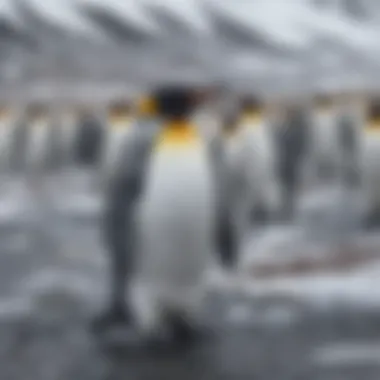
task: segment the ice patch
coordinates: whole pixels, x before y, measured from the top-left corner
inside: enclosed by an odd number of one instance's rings
[[[0,320],[7,319],[11,317],[14,318],[19,316],[23,316],[29,314],[32,310],[32,303],[30,299],[23,297],[13,297],[8,299],[0,300]]]
[[[100,291],[100,286],[96,285],[93,280],[86,278],[82,273],[76,273],[66,270],[61,270],[54,268],[47,268],[45,269],[33,274],[21,283],[19,291],[20,290],[21,294],[27,294],[33,297],[44,296],[42,295],[57,291],[65,291],[69,293],[77,295],[78,297],[87,299],[92,298],[98,298]]]
[[[319,347],[315,349],[312,355],[312,362],[319,366],[328,367],[340,366],[339,367],[345,366],[348,367],[360,365],[371,365],[380,366],[380,343],[352,343],[350,344],[346,343],[344,344],[338,344]]]

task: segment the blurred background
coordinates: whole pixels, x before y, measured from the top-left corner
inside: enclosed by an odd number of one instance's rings
[[[380,112],[376,112],[380,90],[380,1],[374,0],[37,0],[0,0],[0,379],[74,380],[123,378],[246,379],[380,379],[380,236]],[[263,205],[280,210],[269,221],[255,220],[244,243],[240,277],[231,279],[216,266],[210,269],[210,305],[207,312],[210,323],[221,331],[219,342],[178,355],[158,359],[132,354],[101,353],[86,329],[88,318],[100,308],[107,296],[107,252],[101,240],[101,218],[105,192],[118,153],[130,125],[137,119],[136,102],[157,82],[175,75],[186,76],[190,81],[222,85],[237,100],[240,96],[260,98],[253,110],[263,131],[253,138],[260,147],[270,142],[264,153],[270,158],[262,163],[263,175],[270,173],[274,181],[264,187]],[[301,123],[308,136],[280,132],[299,122],[286,112],[274,121],[263,109],[285,110],[289,104],[307,110]],[[224,118],[224,109],[210,112],[204,128]],[[350,125],[348,143],[339,134],[346,119]],[[273,186],[282,190],[279,201],[271,198]],[[268,164],[276,156],[276,166]],[[280,133],[267,133],[279,127]]]

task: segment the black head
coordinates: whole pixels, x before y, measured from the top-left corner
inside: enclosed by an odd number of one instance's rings
[[[314,102],[318,109],[330,109],[333,105],[333,97],[325,94],[320,94],[315,97]]]
[[[41,103],[34,103],[27,106],[26,113],[27,117],[31,120],[35,120],[40,119],[49,115],[49,107],[47,104]]]
[[[155,102],[157,109],[157,114],[162,117],[169,120],[181,120],[186,119],[191,116],[197,104],[195,93],[195,91],[191,89],[183,87],[176,87],[166,87],[158,89],[153,92],[153,98]]]
[[[378,99],[373,99],[371,103],[370,103],[368,115],[370,120],[380,120],[380,99],[376,98]]]
[[[112,103],[109,108],[111,114],[113,114],[116,116],[120,115],[121,116],[126,114],[130,114],[132,111],[132,106],[127,101],[119,100]]]
[[[259,111],[262,105],[260,101],[257,97],[251,96],[246,96],[241,99],[241,106],[242,112],[255,112]]]
[[[238,129],[239,125],[239,114],[236,109],[232,111],[228,112],[225,116],[222,123],[222,128],[223,132],[228,134],[232,133]]]
[[[0,105],[0,118],[6,117],[9,113],[9,108],[5,105]]]

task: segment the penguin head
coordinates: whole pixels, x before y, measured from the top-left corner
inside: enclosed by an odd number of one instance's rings
[[[380,124],[380,98],[376,98],[371,101],[369,106],[368,109],[368,119],[371,121],[376,122]]]
[[[308,119],[309,115],[307,106],[304,104],[300,103],[298,104],[292,104],[287,107],[286,112],[286,118],[288,122],[287,125],[291,126],[292,127],[300,127],[304,126]]]
[[[190,88],[181,86],[167,86],[155,90],[152,97],[156,106],[157,114],[166,121],[184,121],[189,119],[195,110],[198,103],[197,100],[196,91]]]
[[[261,107],[262,105],[258,98],[257,98],[253,96],[246,96],[248,97],[243,97],[241,101],[241,108],[243,113],[249,115],[257,114],[261,111]]]
[[[1,105],[0,108],[0,120],[4,120],[8,118],[9,117],[11,113],[9,109],[6,105]]]
[[[84,121],[92,118],[94,114],[94,112],[93,108],[89,105],[80,105],[75,107],[73,117],[74,115],[74,118],[80,121]]]
[[[122,100],[117,100],[110,104],[108,111],[108,115],[110,119],[111,124],[114,125],[122,123],[126,123],[130,120],[132,112],[132,107],[129,103],[128,101]]]
[[[315,97],[314,102],[316,110],[319,113],[325,114],[330,113],[333,111],[335,103],[335,98],[326,94],[320,94]]]
[[[26,109],[26,115],[27,119],[31,122],[35,122],[46,121],[49,117],[50,113],[50,109],[48,105],[44,103],[41,103],[37,102],[35,103],[29,104]]]
[[[261,122],[262,118],[262,105],[259,99],[253,96],[242,97],[240,104],[241,104],[241,111],[243,122],[246,121],[250,122],[250,125],[255,126],[256,126]]]
[[[119,100],[112,103],[111,104],[109,108],[110,113],[116,116],[122,116],[129,115],[132,109],[131,105],[130,105],[127,101]]]
[[[222,122],[222,131],[224,136],[228,138],[228,137],[232,137],[238,131],[241,124],[240,125],[240,121],[239,112],[236,110],[232,110],[226,114]]]

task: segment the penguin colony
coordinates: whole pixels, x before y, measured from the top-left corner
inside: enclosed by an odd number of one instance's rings
[[[45,175],[75,166],[96,168],[102,181],[105,201],[103,236],[110,264],[110,297],[106,310],[92,322],[96,332],[118,325],[135,328],[150,342],[160,341],[182,343],[203,335],[202,312],[206,291],[205,278],[210,262],[215,258],[229,270],[235,270],[244,241],[252,228],[261,228],[270,223],[293,219],[298,195],[306,181],[315,184],[335,181],[351,188],[360,188],[366,200],[365,226],[378,227],[380,222],[380,101],[378,97],[347,94],[319,94],[309,99],[311,107],[296,101],[282,101],[250,94],[223,94],[186,85],[169,85],[155,89],[142,100],[123,97],[115,98],[101,105],[77,104],[57,105],[45,100],[34,99],[24,106],[20,113],[8,105],[0,106],[0,151],[2,175]]]

